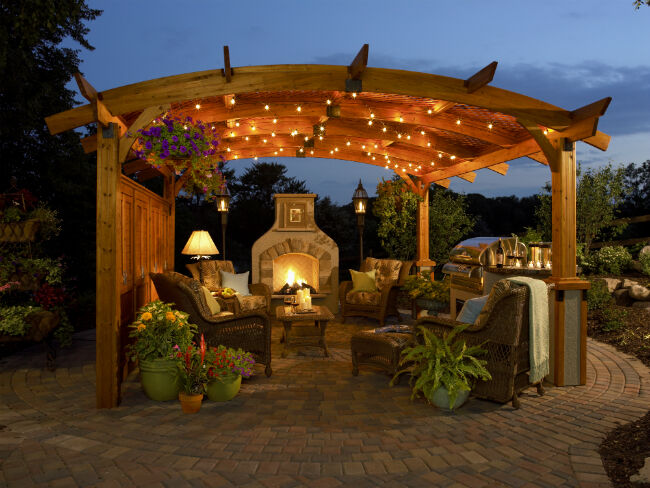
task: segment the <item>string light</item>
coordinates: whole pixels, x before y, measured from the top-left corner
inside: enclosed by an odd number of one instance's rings
[[[267,139],[265,139],[267,138],[263,139],[263,143],[267,143]]]
[[[283,153],[283,148],[282,147],[279,149],[281,153],[282,151]]]
[[[362,149],[364,149],[364,151],[366,146],[364,145],[366,144],[362,145]]]
[[[235,104],[235,97],[233,96],[230,100],[230,104],[233,105]]]
[[[410,140],[411,138],[411,136],[409,135],[407,135],[407,140]]]
[[[253,158],[256,162],[258,159],[258,157],[256,156]]]
[[[403,122],[403,119],[400,115],[399,118],[399,122]]]
[[[376,158],[375,156],[372,156],[372,159],[373,161],[377,159]]]
[[[432,114],[432,109],[428,109],[427,113],[430,114]]]
[[[197,110],[201,108],[201,105],[197,103],[195,106],[195,107]]]
[[[346,146],[350,146],[351,145],[350,141],[347,141],[346,144]]]
[[[277,118],[274,118],[273,121],[274,124],[277,123]]]
[[[371,113],[370,116],[371,119],[374,119],[375,115],[374,113]]]
[[[548,135],[548,130],[546,129],[543,131],[544,135]]]
[[[402,139],[400,138],[402,138],[402,134],[400,133],[398,133],[398,138]]]
[[[431,161],[430,165],[433,166],[435,165],[434,161]]]
[[[335,147],[335,152],[338,152],[339,151],[338,147]]]
[[[374,148],[378,148],[378,145],[376,144],[374,144]]]
[[[236,155],[235,154],[234,159],[238,159],[238,155]]]
[[[371,152],[368,152],[367,155],[370,156],[371,156]]]
[[[325,129],[325,127],[321,125],[320,127],[320,131],[324,131]]]
[[[488,129],[492,130],[491,129],[493,128],[493,124],[490,122],[488,125]]]
[[[276,137],[276,136],[275,132],[272,132],[271,135],[272,137]]]
[[[277,155],[278,155],[278,151],[275,151],[274,154]]]
[[[305,141],[308,141],[309,139],[308,135],[307,137],[306,135],[304,138]]]
[[[373,121],[371,120],[369,120],[368,123],[369,126],[372,126],[373,125]]]
[[[352,95],[353,98],[356,98],[357,97],[357,93],[355,92],[353,92]]]
[[[310,153],[312,156],[314,154],[314,150],[311,150]]]
[[[454,156],[453,154],[450,158],[451,160],[455,160],[456,158],[455,154]]]
[[[188,128],[185,124],[184,126],[184,130],[187,130]]]
[[[442,158],[442,153],[438,153],[438,158]]]
[[[431,142],[427,142],[427,147],[431,147]]]
[[[422,133],[420,134],[424,136],[425,135],[425,131],[422,130],[420,133]]]
[[[229,147],[227,147],[227,152],[231,152],[231,148]]]
[[[385,127],[383,127],[382,131],[385,132],[387,132],[387,128]]]
[[[330,154],[334,154],[334,151],[332,150],[330,150]]]
[[[230,133],[230,137],[235,137],[235,133],[231,131]]]
[[[251,128],[252,131],[256,131],[256,127],[254,124]]]
[[[301,112],[301,107],[302,106],[298,105],[296,110],[299,112]]]
[[[210,127],[212,128],[210,129],[215,130],[215,126],[214,125]]]
[[[304,151],[303,147],[302,149],[301,147],[299,150],[300,153],[303,153]]]
[[[247,136],[245,136],[245,140],[248,141],[249,139],[249,137]]]
[[[236,127],[239,127],[240,125],[239,121],[238,120],[235,124]]]
[[[319,137],[319,140],[323,141],[321,140],[323,140],[323,136],[321,134]]]
[[[267,112],[270,108],[268,104],[267,103],[264,107],[264,108]]]
[[[459,119],[456,120],[456,125],[461,125],[461,120]]]
[[[328,104],[326,105],[331,105],[332,101],[329,99],[327,99],[326,103]]]

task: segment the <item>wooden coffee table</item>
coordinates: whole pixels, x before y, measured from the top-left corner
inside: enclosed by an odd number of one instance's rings
[[[328,321],[333,320],[334,316],[326,306],[313,306],[313,312],[307,313],[297,313],[294,307],[288,305],[276,307],[276,316],[277,320],[282,322],[284,329],[284,347],[282,353],[282,358],[286,357],[292,347],[309,343],[312,345],[316,338],[317,346],[323,348],[325,357],[329,357],[325,334]],[[297,325],[297,323],[310,322],[306,325],[300,324],[300,326],[292,329],[292,325]]]

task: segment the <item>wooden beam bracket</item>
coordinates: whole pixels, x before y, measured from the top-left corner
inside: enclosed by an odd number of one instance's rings
[[[232,76],[234,76],[234,71],[231,67],[230,63],[229,48],[227,45],[223,45],[224,67],[221,71],[221,75],[226,78],[226,82],[229,83],[231,82]]]
[[[79,89],[82,96],[90,102],[97,100],[102,100],[101,94],[97,92],[95,88],[81,75],[78,71],[74,76]]]
[[[359,79],[355,79],[349,78],[345,80],[345,91],[349,93],[359,93],[363,91],[362,88],[362,81]]]
[[[367,65],[368,60],[369,44],[365,43],[362,47],[352,62],[348,67],[348,72],[350,79],[356,80],[360,80],[361,77]],[[355,91],[361,91],[360,89]]]
[[[529,132],[544,154],[552,171],[556,171],[559,164],[556,148],[552,142],[545,135],[539,125],[534,122],[520,118],[516,120]]]
[[[494,76],[498,62],[494,61],[464,81],[464,85],[467,89],[467,93],[473,93],[484,86],[485,86],[491,82]]]

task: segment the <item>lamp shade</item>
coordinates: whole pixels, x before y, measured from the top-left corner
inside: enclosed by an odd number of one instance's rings
[[[357,188],[354,193],[352,198],[354,207],[355,213],[360,214],[366,214],[366,208],[368,199],[368,195],[362,185],[361,179]]]
[[[182,251],[182,254],[191,255],[211,255],[220,254],[208,231],[201,230],[199,231],[193,231],[185,246]]]

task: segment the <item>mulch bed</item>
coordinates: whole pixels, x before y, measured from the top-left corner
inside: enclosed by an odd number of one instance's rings
[[[650,410],[644,417],[634,422],[620,426],[611,432],[602,443],[599,450],[604,467],[614,486],[624,488],[650,488],[650,483],[633,483],[629,481],[630,476],[636,474],[643,465],[646,458],[650,456]],[[609,331],[602,331],[598,314],[593,314],[588,321],[588,335],[596,340],[610,344],[623,352],[636,357],[650,368],[650,311],[636,308],[615,306],[615,308],[627,311],[623,326],[617,330]],[[629,278],[646,285],[648,280],[638,276],[629,276]]]

